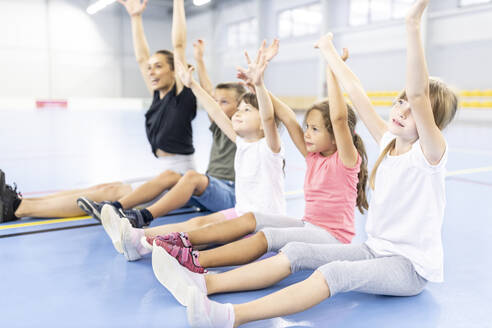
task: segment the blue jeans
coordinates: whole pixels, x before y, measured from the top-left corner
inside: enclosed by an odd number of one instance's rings
[[[209,183],[202,195],[198,196],[192,196],[190,200],[187,204],[189,206],[197,206],[203,209],[210,210],[208,211],[216,212],[234,207],[236,202],[235,193],[235,185],[234,181],[224,180],[215,178],[211,176],[207,175]]]

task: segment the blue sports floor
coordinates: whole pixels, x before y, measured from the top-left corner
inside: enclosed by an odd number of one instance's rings
[[[0,327],[187,327],[185,310],[158,282],[153,274],[149,257],[137,262],[127,262],[123,256],[116,253],[104,231],[92,218],[83,220],[17,228],[0,225]],[[446,132],[450,148],[447,184],[447,205],[443,233],[445,252],[445,283],[429,285],[421,295],[407,298],[387,297],[354,293],[338,295],[303,313],[249,324],[245,327],[492,327],[492,246],[492,134],[491,123],[475,123],[455,122]],[[145,138],[143,112],[106,111],[102,112],[48,111],[0,111],[0,168],[5,171],[8,183],[16,182],[26,196],[52,191],[82,187],[98,183],[151,176],[159,172],[159,161],[153,158]],[[283,135],[286,152],[286,185],[289,214],[299,216],[303,214],[303,200],[300,192],[303,184],[304,164],[284,130]],[[205,113],[200,111],[194,122],[197,166],[202,172],[206,168],[211,138]],[[307,277],[312,272],[301,272],[290,277],[273,287],[259,291],[211,296],[215,301],[236,303],[252,300]],[[357,130],[365,139],[371,163],[375,160],[377,147],[361,124]],[[154,220],[155,225],[187,219],[198,214],[181,214]],[[365,216],[357,215],[357,237],[354,242],[359,243],[365,239],[364,230]],[[85,227],[13,236],[8,235],[76,225],[90,225]],[[19,223],[42,221],[25,219]]]

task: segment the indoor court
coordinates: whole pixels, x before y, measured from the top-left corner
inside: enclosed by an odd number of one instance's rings
[[[15,184],[24,197],[41,197],[56,192],[116,181],[129,183],[148,180],[162,172],[162,161],[153,155],[146,135],[145,115],[152,101],[141,75],[133,51],[130,20],[123,6],[114,1],[76,0],[0,0],[5,17],[0,23],[7,37],[0,39],[0,165],[9,186]],[[444,283],[428,283],[420,295],[408,297],[383,296],[356,292],[340,293],[301,313],[247,323],[240,327],[467,327],[492,327],[491,241],[492,143],[492,0],[430,0],[428,12],[424,13],[422,32],[430,75],[440,77],[456,89],[460,97],[455,120],[442,131],[448,146],[448,161],[446,167],[446,202],[442,230],[444,257]],[[413,0],[213,0],[202,5],[185,0],[187,35],[186,59],[195,66],[192,43],[199,39],[205,40],[205,62],[213,84],[236,80],[236,66],[247,66],[243,53],[246,49],[253,58],[263,38],[269,42],[278,37],[280,41],[279,54],[269,65],[265,74],[265,87],[295,110],[297,121],[303,125],[305,112],[315,101],[327,97],[324,60],[313,46],[322,34],[332,31],[336,48],[348,47],[350,55],[347,63],[360,79],[377,113],[387,119],[394,100],[405,86],[406,58],[405,15]],[[56,218],[25,218],[0,224],[0,327],[189,327],[185,309],[154,276],[150,254],[133,263],[115,251],[100,222],[88,216]],[[285,155],[285,199],[289,216],[302,218],[305,206],[303,189],[306,164],[283,125],[279,130]],[[151,51],[172,48],[171,30],[173,0],[149,0],[142,18]],[[207,169],[212,141],[207,113],[199,102],[196,116],[192,122],[195,168],[202,174]],[[209,299],[222,303],[242,303],[256,299],[308,278],[314,271],[304,270],[262,290],[212,295]],[[155,219],[150,226],[179,222],[212,212],[187,206]],[[360,118],[355,132],[364,140],[370,171],[380,150]],[[366,241],[365,225],[367,217],[355,210],[355,245]],[[103,5],[94,13],[88,7],[99,2]],[[233,267],[219,267],[208,271],[223,272]]]

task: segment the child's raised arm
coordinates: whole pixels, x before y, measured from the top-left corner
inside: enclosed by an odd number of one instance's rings
[[[337,52],[332,42],[333,34],[329,33],[320,39],[316,45],[321,51],[336,78],[342,85],[345,90],[348,94],[356,110],[371,134],[378,144],[381,138],[388,128],[385,121],[377,114],[372,105],[370,100],[362,86],[361,82],[340,57]]]
[[[267,64],[266,56],[265,55],[266,43],[264,40],[259,50],[256,60],[252,62],[247,53],[245,53],[248,64],[248,69],[237,68],[239,71],[247,75],[251,80],[255,87],[258,103],[261,121],[262,121],[265,137],[269,147],[275,154],[281,151],[281,142],[278,130],[275,121],[275,115],[272,102],[269,93],[264,84],[264,74]]]
[[[200,86],[212,96],[213,90],[213,85],[208,74],[205,63],[203,58],[205,45],[203,40],[199,39],[193,44],[194,52],[194,57],[197,64],[197,70]]]
[[[343,164],[347,167],[353,168],[357,163],[358,153],[353,141],[352,133],[349,126],[348,121],[347,105],[346,105],[342,91],[330,67],[327,67],[326,71],[328,94],[328,98],[330,110],[330,119],[332,126],[338,153]],[[342,55],[342,60],[346,60],[348,57],[348,52],[345,48],[343,57]]]
[[[438,164],[445,150],[445,140],[440,130],[436,124],[434,118],[429,95],[429,79],[424,50],[421,39],[420,26],[422,15],[430,0],[417,0],[407,15],[406,19],[407,41],[406,95],[411,109],[412,114],[415,120],[421,146],[426,159],[432,164]]]
[[[308,153],[305,142],[304,137],[304,132],[301,126],[297,120],[296,116],[293,110],[286,104],[270,92],[269,94],[273,105],[275,114],[278,118],[285,126],[292,140],[297,148],[304,157],[306,157]]]
[[[275,115],[285,126],[295,145],[304,157],[307,155],[307,151],[304,139],[304,133],[301,126],[298,122],[295,113],[291,108],[270,92],[268,92],[273,105]],[[269,62],[278,54],[279,46],[279,40],[275,38],[271,45],[267,47],[264,51],[266,61]],[[247,75],[239,71],[237,77],[245,82],[242,83],[254,92],[255,92],[253,83],[252,82]]]
[[[234,142],[236,141],[236,133],[233,128],[231,120],[230,120],[210,94],[201,87],[193,78],[192,73],[194,69],[192,66],[188,70],[180,60],[175,61],[176,68],[176,72],[185,87],[190,88],[207,112],[209,116],[225,134],[228,138]]]

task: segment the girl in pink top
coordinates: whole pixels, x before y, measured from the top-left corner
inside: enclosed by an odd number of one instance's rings
[[[303,219],[262,213],[248,213],[240,217],[212,225],[186,233],[175,233],[148,240],[150,244],[155,241],[153,253],[153,269],[159,281],[171,291],[182,304],[186,304],[186,288],[175,288],[177,276],[168,267],[170,257],[175,257],[181,265],[196,273],[203,273],[205,268],[249,263],[269,251],[277,251],[288,243],[294,241],[320,244],[349,243],[354,235],[354,210],[357,205],[361,212],[368,207],[365,192],[367,178],[366,155],[362,139],[355,133],[356,117],[354,111],[345,104],[341,90],[329,71],[329,100],[313,105],[306,113],[304,131],[298,122],[294,112],[277,98],[270,94],[276,115],[286,127],[293,141],[301,153],[306,158],[307,166],[305,185],[306,210]],[[249,82],[249,71],[254,71],[257,66],[266,65],[265,52],[270,59],[277,51],[278,41],[268,49],[260,48],[259,63],[249,63],[249,70],[240,70],[240,77]],[[210,244],[221,243],[226,245],[210,250],[201,251],[193,250],[193,246]],[[257,232],[249,238],[239,239],[251,232]]]

